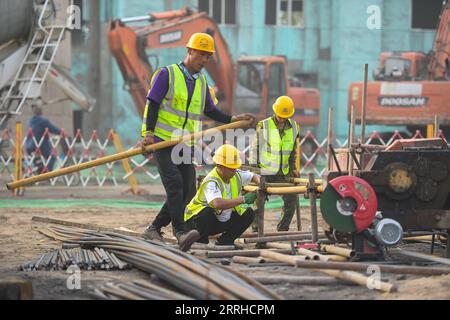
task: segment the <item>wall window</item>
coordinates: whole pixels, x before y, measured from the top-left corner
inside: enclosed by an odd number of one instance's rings
[[[297,27],[303,27],[304,25],[303,4],[303,0],[266,0],[266,8],[265,21],[266,25],[292,26]]]
[[[428,1],[420,0],[412,0],[412,29],[436,29],[438,22],[439,16],[442,6],[442,0],[426,0]]]
[[[236,24],[236,0],[198,0],[198,12],[206,12],[211,17],[212,17],[215,22],[219,24]]]

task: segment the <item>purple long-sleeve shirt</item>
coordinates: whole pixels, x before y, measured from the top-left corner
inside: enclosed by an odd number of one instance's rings
[[[157,112],[162,101],[167,93],[169,85],[169,76],[166,68],[161,68],[157,75],[154,78],[153,84],[147,95],[147,99],[150,105],[148,110],[147,119],[145,119],[147,126],[147,130],[153,131],[157,120]],[[210,94],[209,90],[206,90],[206,97],[204,114],[214,120],[225,123],[231,122],[231,116],[225,114],[218,110],[215,105]],[[192,75],[188,74],[182,69],[185,76],[186,85],[188,90],[188,98],[187,105],[189,105],[192,97],[195,85],[195,80]],[[163,141],[159,137],[155,136],[155,141],[158,142]]]

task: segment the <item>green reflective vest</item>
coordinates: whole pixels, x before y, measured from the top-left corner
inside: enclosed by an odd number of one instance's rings
[[[158,117],[154,132],[154,135],[166,141],[178,138],[184,134],[188,134],[201,131],[201,117],[203,113],[205,105],[207,85],[206,77],[202,74],[196,79],[193,92],[189,106],[187,105],[188,97],[188,91],[184,75],[176,63],[166,67],[169,77],[168,90],[160,106],[158,113]],[[144,137],[147,130],[146,125],[146,120],[148,112],[148,101],[144,111],[142,129],[141,133]]]
[[[289,173],[289,158],[291,153],[295,147],[295,143],[299,130],[297,123],[291,119],[288,120],[291,125],[289,128],[284,130],[283,137],[280,137],[280,132],[273,118],[271,117],[260,122],[262,125],[261,131],[263,140],[259,142],[259,167],[267,174],[277,174],[280,169],[285,176]]]
[[[210,207],[214,209],[212,205],[208,204],[204,193],[207,183],[212,181],[216,183],[218,187],[222,194],[222,199],[228,199],[226,188],[226,183],[222,179],[218,173],[216,167],[204,178],[201,185],[196,194],[189,204],[186,207],[184,215],[184,220],[186,221],[196,215],[202,210],[207,207]],[[238,170],[235,175],[230,179],[231,199],[234,199],[240,196],[241,191],[242,187],[242,180]],[[233,208],[239,215],[243,214],[246,209],[239,205]],[[222,211],[215,209],[217,215],[220,215]]]

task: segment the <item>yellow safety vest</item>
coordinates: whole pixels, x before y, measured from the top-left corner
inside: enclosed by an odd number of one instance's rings
[[[180,69],[177,64],[173,64],[166,67],[168,71],[169,79],[168,90],[160,106],[158,113],[158,119],[155,127],[154,134],[165,141],[178,138],[182,135],[200,131],[202,126],[201,119],[205,106],[207,85],[206,77],[202,74],[196,79],[189,107],[187,104],[188,98],[188,91],[183,73]],[[141,133],[144,137],[147,130],[146,125],[146,120],[148,112],[148,101],[144,111]]]
[[[215,209],[217,215],[221,214],[223,210],[218,210],[214,208],[209,204],[208,204],[204,193],[206,185],[211,181],[216,183],[218,187],[222,194],[222,198],[228,199],[225,183],[220,176],[217,171],[217,167],[212,170],[209,173],[203,180],[201,185],[196,194],[189,204],[186,207],[184,215],[184,220],[187,221],[197,214],[206,207],[210,207]],[[240,196],[241,191],[242,187],[242,179],[238,171],[230,180],[231,195],[231,199],[234,199]],[[245,212],[245,208],[240,205],[233,208],[240,216]]]
[[[259,167],[269,174],[277,174],[280,169],[285,176],[289,173],[289,158],[292,151],[294,150],[296,138],[299,131],[297,123],[291,119],[288,120],[291,125],[291,127],[285,130],[283,137],[280,137],[279,129],[275,123],[274,119],[271,117],[259,122],[262,126],[262,136],[264,140],[259,142],[259,148],[260,152],[259,161]]]

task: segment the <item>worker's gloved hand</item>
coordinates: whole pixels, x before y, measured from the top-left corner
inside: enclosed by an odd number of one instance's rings
[[[243,196],[244,198],[244,203],[247,204],[251,204],[255,201],[257,196],[256,193],[252,192],[251,193],[247,193]]]
[[[150,134],[147,134],[144,138],[142,142],[142,145],[145,146],[152,144],[154,144],[154,136]]]
[[[142,143],[142,147],[148,146],[149,145],[154,144],[154,136],[150,134],[148,134],[143,138]],[[151,153],[146,153],[148,152],[144,153],[142,153],[146,156],[147,156]]]
[[[244,113],[238,115],[232,116],[231,122],[235,122],[243,120],[251,120],[251,122],[250,126],[253,127],[256,125],[256,119],[254,115],[250,113]]]

